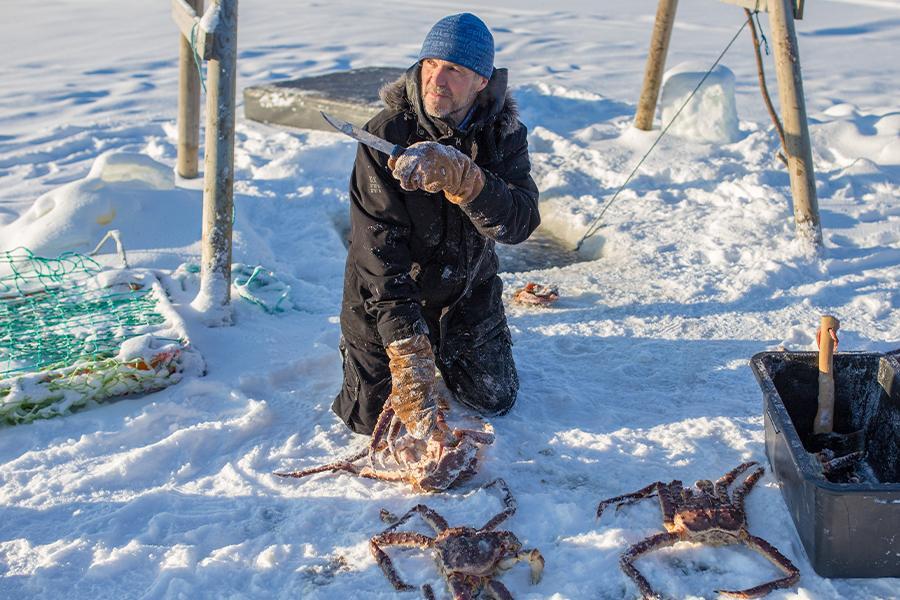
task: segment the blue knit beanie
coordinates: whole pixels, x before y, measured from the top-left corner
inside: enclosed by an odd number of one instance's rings
[[[442,18],[430,30],[423,43],[418,60],[433,58],[449,61],[465,67],[488,79],[493,75],[494,45],[493,36],[483,21],[471,13],[461,13]]]

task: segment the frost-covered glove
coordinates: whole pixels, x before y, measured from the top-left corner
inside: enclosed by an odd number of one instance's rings
[[[425,439],[433,433],[436,425],[437,413],[435,390],[435,361],[429,338],[422,333],[389,344],[386,349],[392,381],[390,397],[392,407],[411,435],[419,439]]]
[[[402,188],[408,191],[420,189],[433,193],[443,191],[446,198],[456,204],[464,204],[475,198],[483,189],[485,181],[483,172],[469,157],[453,147],[430,141],[414,143],[398,159],[391,159],[388,163],[394,177],[400,181]]]

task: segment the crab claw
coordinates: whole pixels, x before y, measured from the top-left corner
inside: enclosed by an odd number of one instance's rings
[[[440,442],[444,446],[456,446],[459,442],[459,438],[455,432],[451,431],[446,422],[444,411],[438,410],[436,415],[435,424],[435,428],[432,433],[432,438]]]
[[[380,518],[384,523],[392,524],[398,521],[400,518],[386,509],[382,508],[379,513]]]
[[[528,555],[526,559],[529,563],[531,572],[531,583],[536,584],[540,582],[545,563],[544,559],[537,549],[533,549],[527,552]]]

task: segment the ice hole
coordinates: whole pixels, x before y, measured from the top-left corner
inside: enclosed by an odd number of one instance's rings
[[[554,236],[552,232],[543,227],[539,227],[527,240],[516,245],[496,244],[496,250],[499,257],[500,266],[499,271],[505,273],[516,273],[546,269],[556,267],[562,267],[596,258],[587,254],[576,252],[573,244]],[[350,225],[348,216],[342,213],[333,216],[333,224],[345,248],[348,248],[348,240],[350,233]]]
[[[500,262],[500,272],[515,273],[567,266],[587,259],[576,252],[573,245],[566,243],[543,228],[538,228],[528,239],[521,243],[515,245],[497,244],[496,247]]]

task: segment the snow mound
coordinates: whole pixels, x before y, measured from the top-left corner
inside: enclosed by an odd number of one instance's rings
[[[201,232],[201,194],[197,191],[174,188],[174,174],[171,168],[142,154],[109,152],[98,156],[86,177],[67,183],[40,196],[31,207],[16,220],[4,227],[0,227],[1,251],[23,246],[40,256],[56,256],[67,251],[89,253],[109,229],[119,229],[127,251],[191,246],[196,244]],[[183,257],[179,256],[173,266],[183,262]]]
[[[813,146],[823,159],[841,166],[861,160],[883,166],[893,166],[900,165],[900,112],[892,110],[887,112],[865,111],[851,104],[843,103],[832,106],[823,112],[823,116],[831,118],[818,124],[811,131]]]
[[[685,107],[668,132],[691,141],[715,143],[732,143],[740,140],[739,124],[735,101],[735,79],[731,70],[719,64],[709,75],[694,97]],[[678,64],[665,73],[660,101],[662,125],[666,127],[673,119],[679,109],[706,73],[707,66],[691,61]]]
[[[95,160],[86,179],[98,179],[107,183],[122,182],[143,183],[152,188],[162,190],[174,189],[174,177],[172,169],[160,163],[145,155],[133,153],[111,151],[100,155]]]

